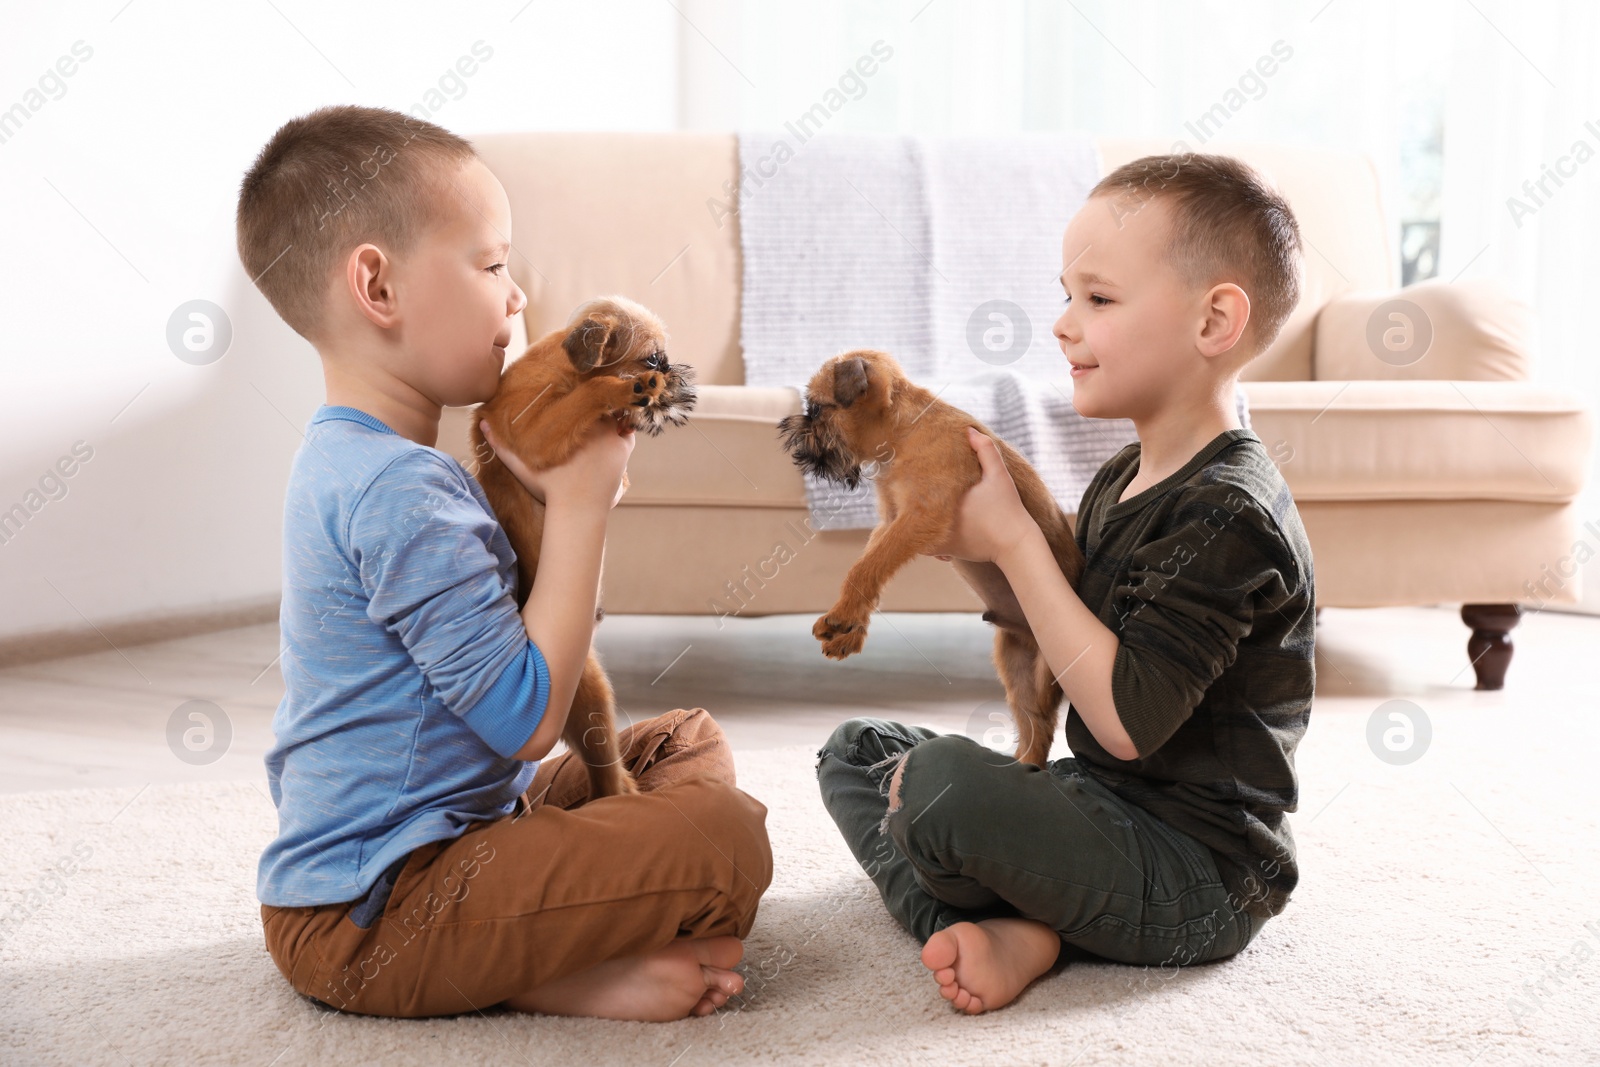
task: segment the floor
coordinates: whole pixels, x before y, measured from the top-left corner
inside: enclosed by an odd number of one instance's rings
[[[864,652],[841,664],[824,660],[809,635],[810,617],[779,616],[718,620],[706,617],[608,616],[597,644],[614,684],[624,722],[686,705],[710,708],[739,751],[820,744],[839,720],[869,713],[979,735],[1005,726],[1003,694],[989,661],[989,628],[971,615],[879,614]],[[271,716],[282,694],[276,625],[261,625],[0,670],[0,793],[247,778],[259,775],[271,738]],[[1513,634],[1517,649],[1504,691],[1476,692],[1465,654],[1467,631],[1452,608],[1324,610],[1317,641],[1317,692],[1312,731],[1319,715],[1370,715],[1388,699],[1406,699],[1418,706],[1436,731],[1454,709],[1504,709],[1506,727],[1573,739],[1596,739],[1600,694],[1594,651],[1600,648],[1600,618],[1547,611],[1527,616]]]
[[[955,1063],[1269,1063],[1309,1067],[1398,1062],[1423,1065],[1596,1064],[1600,858],[1600,782],[1592,772],[1600,737],[1599,618],[1548,612],[1524,619],[1506,690],[1474,692],[1458,615],[1447,609],[1326,611],[1318,633],[1318,700],[1297,760],[1302,795],[1292,822],[1302,877],[1292,902],[1243,953],[1216,966],[1070,965],[1005,1010],[973,1019],[953,1013],[928,984],[915,941],[893,923],[820,805],[812,772],[814,749],[841,718],[865,712],[985,735],[1004,726],[984,625],[972,616],[878,615],[865,654],[839,665],[823,660],[809,635],[810,619],[607,618],[599,641],[627,718],[695,704],[713,709],[735,745],[741,786],[767,803],[775,875],[745,949],[746,995],[713,1018],[663,1026],[479,1012],[409,1023],[323,1012],[288,988],[264,951],[254,885],[259,855],[278,827],[260,765],[280,691],[275,626],[245,628],[0,671],[0,835],[8,854],[0,885],[0,1062],[437,1063],[444,1048],[453,1060],[654,1064],[777,1062],[925,1064],[931,1053]],[[1404,754],[1384,747],[1395,700],[1417,728]]]

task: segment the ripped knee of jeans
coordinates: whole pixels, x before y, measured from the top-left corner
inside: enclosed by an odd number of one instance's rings
[[[872,765],[870,769],[874,770],[892,767],[892,771],[885,771],[881,788],[888,799],[888,807],[879,825],[879,834],[888,834],[889,818],[903,807],[900,791],[906,759],[911,750],[909,749]]]

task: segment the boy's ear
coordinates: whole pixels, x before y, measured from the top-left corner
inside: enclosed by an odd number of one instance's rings
[[[359,246],[352,251],[345,261],[345,276],[347,288],[360,311],[373,323],[383,328],[391,328],[398,319],[398,306],[392,277],[394,266],[383,251],[375,245],[368,243]]]
[[[1248,324],[1250,313],[1250,299],[1241,287],[1233,283],[1219,283],[1208,291],[1202,311],[1203,316],[1196,346],[1204,356],[1217,356],[1233,350],[1243,335]]]
[[[577,370],[587,373],[603,363],[611,363],[619,357],[620,338],[612,323],[591,316],[587,316],[572,328],[563,342],[563,347]]]

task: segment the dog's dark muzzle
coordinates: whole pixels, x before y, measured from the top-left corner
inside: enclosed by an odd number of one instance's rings
[[[808,402],[806,412],[785,417],[778,423],[778,429],[784,440],[784,447],[800,470],[823,479],[854,489],[860,484],[861,468],[828,419],[814,417]]]

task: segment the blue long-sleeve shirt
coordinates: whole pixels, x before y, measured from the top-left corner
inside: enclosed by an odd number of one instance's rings
[[[286,690],[273,719],[275,742],[265,759],[271,794],[279,813],[279,836],[263,851],[258,870],[258,898],[271,906],[303,906],[351,901],[364,895],[385,868],[426,842],[459,836],[473,821],[505,816],[531,781],[538,763],[514,758],[544,715],[550,691],[548,668],[515,609],[515,554],[476,482],[451,455],[401,437],[375,417],[351,407],[322,405],[312,418],[292,465],[285,508],[280,660]]]

